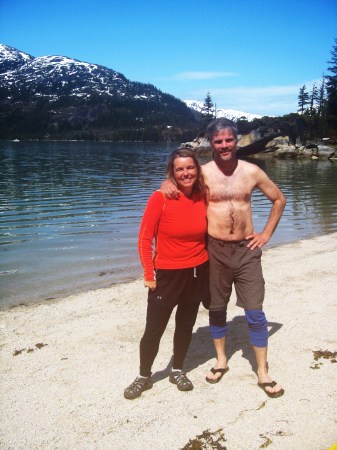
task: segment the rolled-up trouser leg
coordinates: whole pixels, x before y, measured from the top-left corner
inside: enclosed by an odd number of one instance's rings
[[[268,347],[268,329],[267,327],[268,323],[263,310],[245,310],[245,315],[248,323],[250,340],[251,345],[258,347]]]

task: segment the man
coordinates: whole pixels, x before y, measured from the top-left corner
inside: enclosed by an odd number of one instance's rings
[[[217,356],[216,365],[207,373],[206,380],[210,383],[218,383],[228,370],[225,348],[227,329],[227,307],[234,283],[237,297],[237,305],[243,308],[248,323],[250,340],[255,354],[257,365],[258,384],[270,398],[280,397],[284,392],[283,388],[273,380],[268,373],[267,356],[268,336],[267,321],[262,308],[264,297],[264,282],[261,264],[261,249],[271,238],[278,224],[286,203],[284,195],[262,169],[255,165],[237,158],[237,131],[232,122],[222,118],[211,122],[205,131],[212,147],[214,160],[202,166],[203,173],[208,190],[208,206],[207,210],[208,228],[208,248],[210,264],[210,287],[211,301],[209,312],[210,330]],[[272,203],[270,215],[262,232],[256,232],[253,227],[251,197],[254,189],[259,189]],[[160,189],[171,199],[177,198],[178,190],[166,180]]]

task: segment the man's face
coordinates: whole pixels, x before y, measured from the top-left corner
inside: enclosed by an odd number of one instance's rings
[[[236,158],[237,146],[237,141],[232,133],[230,129],[225,129],[219,131],[214,134],[210,142],[212,147],[214,151],[214,157],[219,161],[229,161]]]

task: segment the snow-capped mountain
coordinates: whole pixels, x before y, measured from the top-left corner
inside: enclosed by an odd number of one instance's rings
[[[1,44],[0,45],[0,74],[7,71],[14,70],[23,64],[32,60],[33,58],[32,56],[26,53],[20,51],[14,48]]]
[[[216,117],[219,118],[223,117],[233,121],[235,121],[244,117],[247,121],[251,121],[256,118],[260,118],[263,116],[259,115],[230,109],[222,109],[216,108]],[[203,111],[204,103],[200,101],[194,100],[184,100],[185,104],[190,108],[201,113]]]
[[[182,101],[171,95],[162,92],[151,84],[130,81],[122,74],[103,66],[74,59],[64,56],[50,56],[34,57],[15,48],[0,44],[0,138],[53,138],[100,139],[161,140],[180,139],[180,136],[173,136],[173,133],[183,133],[191,129],[194,134],[198,124],[195,112]]]
[[[105,67],[80,61],[63,56],[45,56],[36,58],[13,48],[0,44],[0,85],[3,86],[29,90],[30,95],[42,95],[57,98],[64,95],[82,97],[88,97],[94,93],[98,95],[116,96],[128,96],[136,99],[159,98],[161,93],[157,90],[153,86],[129,81],[121,74]]]

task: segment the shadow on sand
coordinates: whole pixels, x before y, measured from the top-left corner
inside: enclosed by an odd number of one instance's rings
[[[256,374],[256,363],[254,353],[249,341],[248,328],[245,316],[236,316],[233,320],[228,322],[228,336],[226,340],[226,351],[229,362],[231,358],[236,352],[241,352],[243,358],[247,359],[253,370]],[[209,326],[200,327],[193,333],[191,343],[184,364],[184,371],[189,372],[195,369],[206,362],[215,358],[215,352],[209,330]],[[155,372],[152,377],[153,382],[158,382],[169,376],[172,365],[172,357],[165,369]],[[269,338],[281,328],[283,325],[275,322],[268,322]]]

